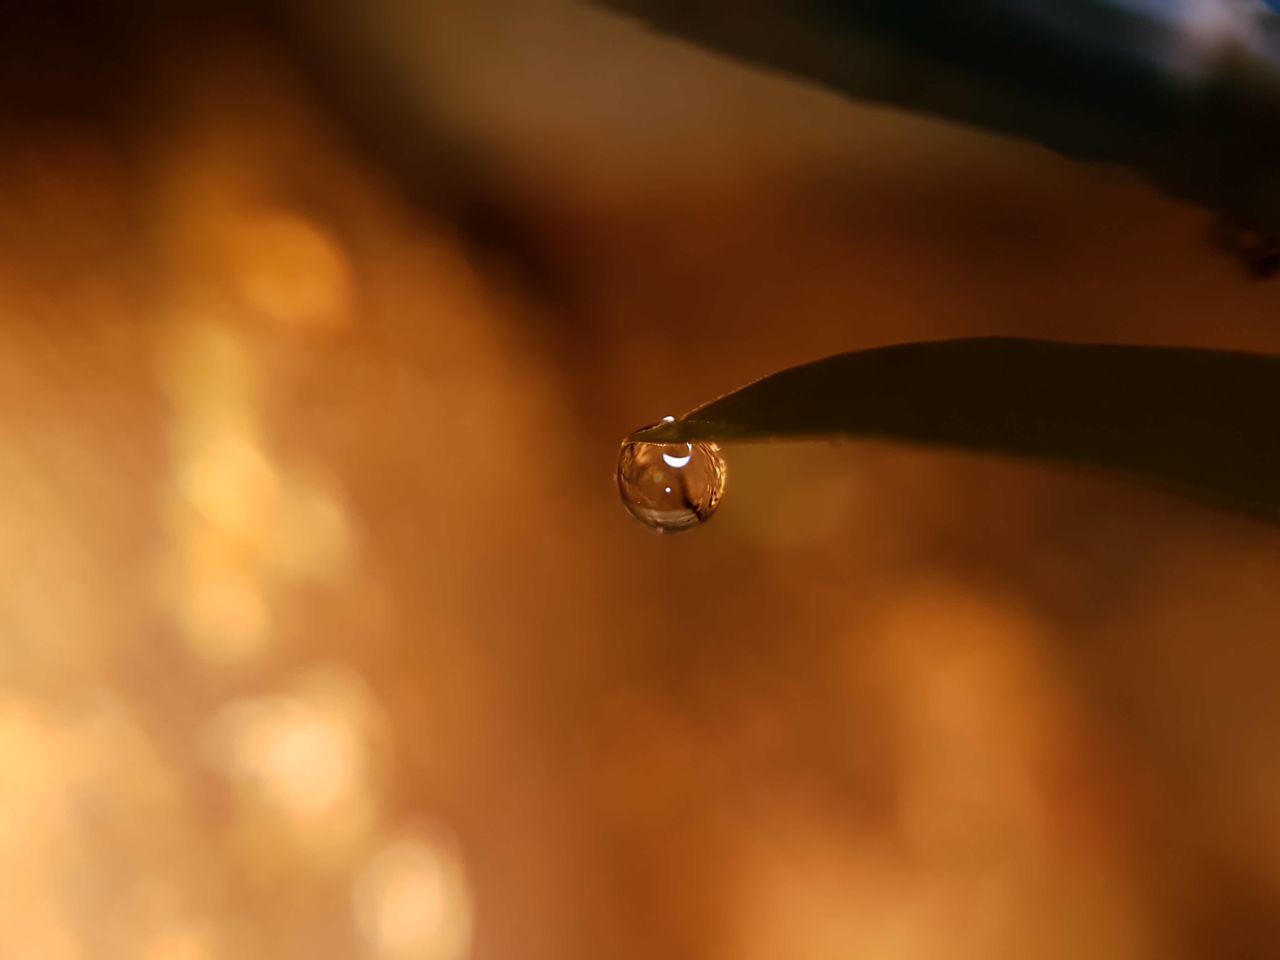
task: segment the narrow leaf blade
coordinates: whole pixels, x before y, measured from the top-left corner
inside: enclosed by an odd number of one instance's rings
[[[779,372],[699,407],[680,419],[636,433],[635,439],[658,441],[750,441],[840,437],[879,437],[1089,466],[1117,471],[1169,489],[1280,519],[1280,440],[1275,422],[1280,411],[1280,356],[1165,347],[1075,344],[1014,338],[979,338],[900,345],[838,355]]]

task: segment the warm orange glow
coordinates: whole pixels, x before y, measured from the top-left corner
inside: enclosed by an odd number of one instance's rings
[[[371,954],[381,960],[463,960],[468,954],[472,921],[470,897],[461,863],[451,841],[437,830],[434,834],[412,834],[393,841],[380,848],[359,874],[353,895],[356,918]]]
[[[323,331],[341,326],[349,320],[352,297],[348,263],[333,238],[316,225],[291,212],[276,210],[246,216],[233,226],[229,240],[234,282],[252,310],[285,327],[303,332],[310,330]]]
[[[672,542],[628,521],[611,476],[621,436],[656,410],[680,409],[795,360],[891,341],[995,333],[1280,350],[1276,285],[1250,284],[1197,244],[1199,219],[1135,184],[1006,141],[839,101],[704,55],[586,4],[371,4],[330,4],[338,46],[377,36],[406,45],[414,68],[398,165],[261,29],[194,25],[140,46],[137,80],[47,122],[0,117],[0,954],[0,960],[608,960],[637,957],[707,960],[1025,960],[1046,955],[1131,960],[1266,953],[1280,902],[1279,540],[1275,529],[1107,480],[1044,467],[879,443],[725,446],[734,492],[710,523]]]

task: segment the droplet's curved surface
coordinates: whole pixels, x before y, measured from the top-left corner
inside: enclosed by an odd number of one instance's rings
[[[680,532],[701,525],[715,512],[722,498],[726,480],[725,461],[714,443],[678,443],[670,444],[627,441],[621,445],[616,476],[622,503],[632,515],[648,526],[664,533]]]

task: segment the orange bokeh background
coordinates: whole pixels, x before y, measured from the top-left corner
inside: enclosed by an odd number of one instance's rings
[[[111,67],[112,89],[4,117],[0,210],[0,958],[171,960],[256,957],[519,960],[672,956],[744,960],[1257,957],[1277,950],[1280,910],[1280,534],[1272,528],[1093,474],[868,442],[729,448],[726,503],[704,530],[654,537],[621,510],[610,472],[623,434],[783,365],[865,345],[982,333],[1280,350],[1280,285],[1254,282],[1202,241],[1206,215],[1157,196],[1122,172],[1080,167],[1028,145],[855,103],[709,55],[596,9],[548,3],[372,5],[349,37],[315,14],[297,36],[338,36],[373,62],[402,66],[394,134],[416,148],[396,162],[335,91],[356,88],[355,59],[307,57],[253,17],[138,24],[138,53]],[[487,242],[456,212],[461,191],[475,191],[506,227]]]

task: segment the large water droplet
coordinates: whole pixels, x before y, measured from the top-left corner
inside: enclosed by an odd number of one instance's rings
[[[714,513],[722,498],[726,479],[725,463],[716,444],[703,442],[665,444],[626,440],[621,447],[617,469],[617,482],[623,504],[632,515],[652,528],[665,533],[681,532],[700,525]]]

